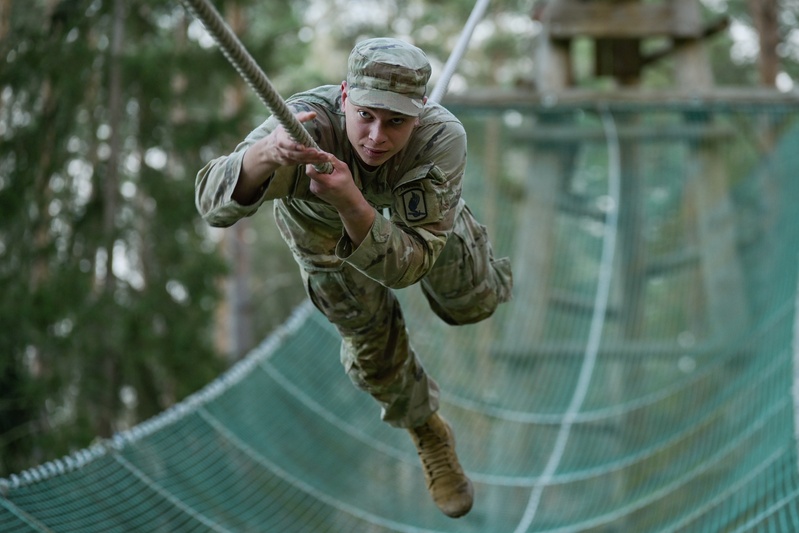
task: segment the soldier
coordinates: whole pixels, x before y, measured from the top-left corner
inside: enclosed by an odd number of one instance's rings
[[[510,299],[512,281],[508,258],[495,259],[484,227],[476,221],[460,196],[466,160],[466,134],[460,122],[448,111],[424,96],[432,68],[422,50],[396,39],[378,38],[358,42],[349,56],[347,81],[294,95],[286,102],[320,148],[309,148],[293,140],[273,116],[247,136],[232,154],[210,161],[196,176],[196,204],[208,224],[225,227],[255,213],[264,202],[272,199],[276,223],[300,267],[306,290],[314,305],[336,326],[342,338],[341,361],[354,384],[372,395],[382,407],[383,421],[408,430],[418,451],[431,497],[444,513],[456,519],[472,508],[474,487],[457,460],[451,426],[439,415],[439,388],[426,372],[410,343],[401,308],[392,290],[419,283],[434,313],[452,325],[473,323],[489,317],[499,304]],[[314,168],[328,161],[334,171],[325,175]]]

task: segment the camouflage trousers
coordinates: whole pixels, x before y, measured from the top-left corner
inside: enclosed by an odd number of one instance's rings
[[[336,257],[335,247],[342,234],[342,225],[334,211],[327,213],[302,202],[276,200],[274,204],[276,222],[301,269],[305,288],[312,302],[338,330],[342,338],[340,357],[345,370],[355,386],[369,393],[382,406],[382,420],[396,427],[416,427],[439,408],[439,389],[434,379],[426,373],[410,342],[402,310],[396,297],[392,291]],[[434,312],[444,321],[453,325],[474,323],[489,317],[499,304],[511,298],[512,279],[509,258],[495,259],[485,230],[464,204],[456,220],[453,232],[434,266],[420,282],[422,291]]]

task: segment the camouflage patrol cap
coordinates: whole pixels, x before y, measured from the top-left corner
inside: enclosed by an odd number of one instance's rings
[[[431,65],[422,50],[401,40],[389,38],[374,38],[359,42],[353,49],[349,57],[348,65],[347,90],[348,98],[357,106],[385,109],[412,116],[417,116],[422,112],[427,83],[431,74]]]

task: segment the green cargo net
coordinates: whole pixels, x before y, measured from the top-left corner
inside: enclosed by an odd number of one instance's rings
[[[414,347],[443,390],[442,411],[456,429],[460,459],[476,485],[473,512],[456,521],[444,517],[429,500],[414,447],[407,435],[380,422],[377,404],[350,384],[338,361],[339,339],[334,329],[307,303],[248,357],[202,391],[154,419],[85,450],[0,481],[0,531],[108,532],[112,531],[457,532],[785,532],[799,529],[799,483],[793,394],[799,230],[799,105],[587,104],[481,109],[452,105],[468,130],[470,149],[464,196],[490,233],[497,255],[509,255],[514,262],[515,298],[484,323],[454,329],[435,319],[416,286],[400,291]]]

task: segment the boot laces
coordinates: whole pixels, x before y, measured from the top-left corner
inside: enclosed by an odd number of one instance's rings
[[[431,485],[437,480],[443,477],[454,473],[454,465],[451,464],[451,449],[449,436],[445,433],[442,437],[429,423],[415,430],[418,441],[419,454],[423,464],[428,473],[429,481]]]

